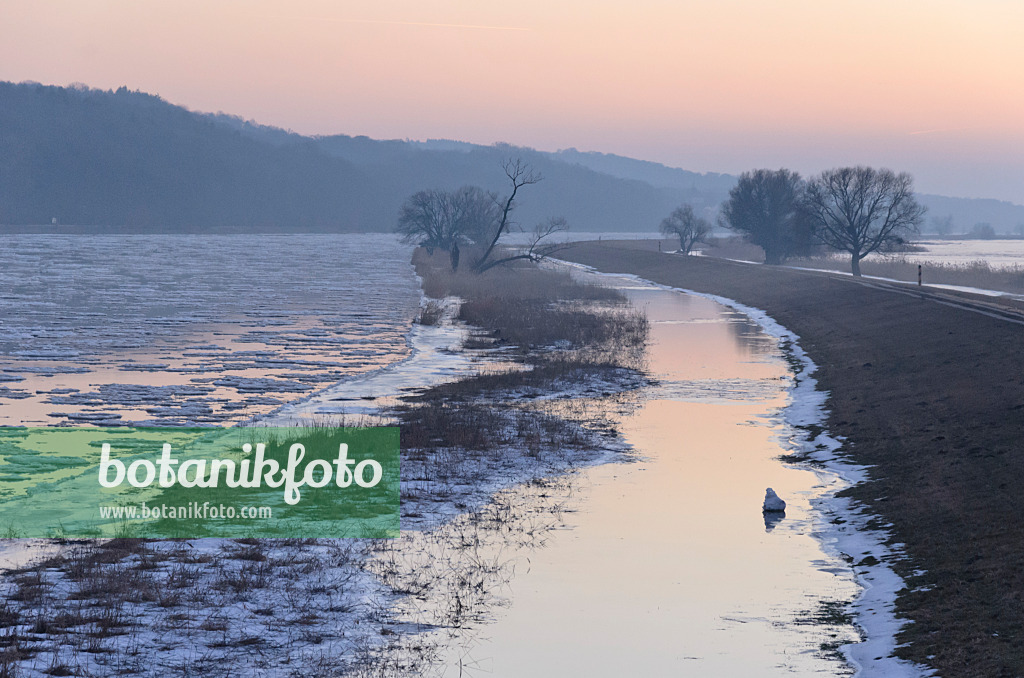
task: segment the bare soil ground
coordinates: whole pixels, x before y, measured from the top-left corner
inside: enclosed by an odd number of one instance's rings
[[[801,345],[818,365],[819,386],[830,392],[829,430],[847,439],[841,453],[871,468],[869,481],[846,491],[884,524],[891,523],[892,540],[905,545],[905,559],[892,565],[908,584],[897,600],[897,612],[913,621],[901,631],[899,655],[935,668],[943,676],[1024,676],[1024,437],[1024,327],[1020,304],[906,286],[877,284],[834,275],[659,253],[657,240],[581,243],[558,256],[608,272],[632,273],[663,284],[721,295],[761,309],[801,337]]]

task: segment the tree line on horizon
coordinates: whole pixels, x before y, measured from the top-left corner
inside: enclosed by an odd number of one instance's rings
[[[718,225],[742,235],[746,240],[764,249],[765,264],[778,265],[792,257],[804,256],[821,246],[850,255],[852,275],[861,276],[860,262],[871,253],[892,251],[905,243],[907,237],[918,232],[926,210],[915,198],[910,174],[862,166],[828,169],[808,180],[789,170],[758,169],[743,173],[719,210]],[[698,215],[691,204],[682,204],[660,223],[662,233],[680,238],[680,252],[688,255],[695,245],[706,240],[712,229],[710,221]]]
[[[872,253],[891,251],[906,243],[906,237],[917,232],[927,210],[914,197],[912,176],[886,169],[857,166],[830,169],[807,180],[789,169],[758,169],[743,173],[719,209],[718,225],[738,233],[765,252],[765,264],[778,265],[792,257],[808,255],[821,246],[850,255],[852,275],[861,276],[860,261]],[[421,190],[408,197],[402,206],[395,230],[404,242],[424,247],[431,256],[438,249],[449,254],[453,271],[458,270],[463,247],[474,250],[473,270],[480,273],[495,266],[520,260],[539,261],[560,247],[544,240],[567,227],[564,218],[552,218],[537,225],[529,246],[492,257],[500,240],[516,225],[510,218],[520,189],[541,182],[542,176],[520,158],[509,159],[501,164],[512,191],[504,198],[471,184],[455,190]],[[661,233],[679,238],[681,253],[688,254],[712,233],[712,222],[698,214],[693,205],[685,202],[660,222]]]

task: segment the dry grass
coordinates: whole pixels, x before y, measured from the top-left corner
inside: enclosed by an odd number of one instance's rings
[[[627,306],[625,298],[616,290],[577,283],[568,273],[540,268],[534,264],[495,268],[480,276],[470,271],[452,272],[445,256],[432,256],[418,249],[413,260],[429,294],[459,297],[462,301],[458,318],[480,329],[475,345],[510,348],[518,365],[502,371],[479,374],[432,388],[409,399],[395,411],[401,422],[405,458],[424,462],[438,459],[437,450],[484,451],[524,443],[529,454],[545,448],[577,448],[587,443],[587,437],[579,431],[580,422],[570,422],[540,407],[522,408],[520,402],[552,393],[609,395],[629,381],[639,386],[648,331],[646,316]]]
[[[397,676],[418,674],[436,658],[439,639],[423,640],[414,630],[462,629],[482,622],[515,568],[511,549],[537,547],[557,523],[567,497],[574,494],[567,480],[545,480],[545,475],[562,473],[599,454],[612,430],[604,408],[580,401],[609,396],[627,383],[639,384],[648,325],[612,290],[575,284],[569,276],[531,266],[494,270],[480,277],[419,263],[420,272],[432,293],[456,294],[465,300],[462,319],[481,324],[477,343],[503,347],[518,361],[513,369],[474,376],[418,394],[401,408],[403,533],[400,540],[314,540],[302,539],[165,540],[119,539],[73,543],[56,556],[6,574],[0,582],[4,599],[0,612],[0,676],[199,675]],[[446,305],[429,303],[420,315],[422,324],[445,322]],[[524,491],[493,493],[511,478],[526,480],[536,499],[522,499]],[[318,421],[314,427],[350,423]]]
[[[423,289],[428,296],[437,299],[449,296],[457,296],[464,299],[479,298],[533,299],[542,300],[582,300],[612,302],[625,305],[625,297],[613,289],[576,283],[568,273],[540,268],[534,264],[522,262],[497,267],[478,275],[464,267],[457,272],[452,272],[445,253],[435,252],[432,256],[421,248],[414,252],[413,263],[417,271],[423,278]]]
[[[369,544],[303,539],[241,539],[204,542],[129,540],[89,541],[72,546],[59,555],[4,574],[5,604],[0,610],[0,676],[33,675],[99,676],[104,675],[159,676],[168,674],[230,676],[269,670],[279,663],[300,662],[314,636],[337,643],[360,617],[355,604],[366,588],[362,568]],[[351,665],[355,650],[374,645],[378,631],[369,627],[345,655],[333,657],[331,676]]]
[[[423,280],[426,293],[434,298],[457,297],[462,300],[458,319],[484,330],[482,345],[510,347],[533,362],[542,361],[555,349],[576,359],[583,358],[586,363],[622,364],[636,357],[633,347],[642,346],[646,339],[647,327],[643,315],[627,307],[626,299],[614,289],[577,283],[567,272],[543,269],[529,263],[498,267],[479,275],[465,269],[452,273],[446,257],[436,253],[432,256],[419,248],[412,259]]]
[[[982,260],[961,264],[953,264],[928,261],[909,260],[902,256],[897,255],[889,257],[870,259],[860,262],[863,275],[875,276],[917,283],[918,265],[922,265],[923,284],[946,284],[1012,292],[1024,292],[1024,266],[1018,265],[1006,268],[996,268]],[[791,260],[790,265],[831,270],[848,271],[850,267],[849,259],[836,256]]]
[[[417,322],[422,325],[429,326],[437,325],[444,316],[444,308],[443,304],[433,301],[428,301],[421,309]]]

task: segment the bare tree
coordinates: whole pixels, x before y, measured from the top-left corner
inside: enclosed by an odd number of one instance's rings
[[[540,182],[543,178],[539,173],[535,172],[529,164],[525,163],[519,158],[508,159],[503,162],[503,169],[511,184],[512,190],[504,202],[498,224],[487,248],[475,265],[476,270],[481,272],[494,266],[488,262],[494,249],[503,235],[512,227],[511,215],[518,192],[522,187]]]
[[[430,250],[437,249],[451,252],[460,243],[482,244],[489,241],[497,226],[500,216],[497,195],[474,186],[466,186],[454,191],[429,190],[418,192],[408,198],[400,209],[397,230],[404,242],[415,243]]]
[[[504,160],[502,167],[511,184],[511,193],[501,201],[496,194],[474,186],[465,186],[454,191],[429,190],[417,192],[408,198],[401,208],[396,230],[404,242],[417,244],[426,248],[432,253],[435,248],[450,252],[453,270],[457,270],[461,256],[460,245],[477,245],[485,250],[473,266],[475,271],[482,272],[499,265],[520,260],[538,261],[563,248],[563,244],[551,244],[545,240],[558,232],[568,230],[563,218],[554,218],[537,226],[529,243],[508,253],[498,246],[502,237],[518,226],[511,218],[519,191],[522,187],[540,182],[542,177],[519,158]]]
[[[688,255],[696,244],[705,242],[712,229],[710,222],[706,219],[696,215],[692,205],[687,203],[677,208],[660,223],[660,232],[667,236],[675,236],[679,238],[680,246],[680,253]]]
[[[453,196],[453,220],[455,224],[455,228],[463,238],[476,245],[482,245],[490,241],[500,221],[500,208],[497,194],[474,186],[466,186],[457,190]]]
[[[782,264],[786,258],[809,251],[813,240],[811,223],[802,209],[802,201],[805,184],[798,173],[783,169],[775,170],[759,169],[741,174],[738,183],[730,191],[728,200],[723,203],[720,214],[720,223],[725,227],[743,234],[747,240],[763,249],[765,253],[765,264]]]
[[[451,233],[446,214],[446,199],[442,191],[420,191],[407,198],[400,209],[396,231],[400,234],[402,242],[410,243],[414,242],[432,251],[434,248],[449,249],[451,244]]]
[[[523,260],[538,262],[569,246],[564,243],[551,242],[548,238],[556,233],[567,231],[568,227],[566,220],[560,216],[537,225],[532,232],[531,239],[525,248],[516,248],[510,255],[497,259],[493,259],[477,267],[478,272],[483,272],[496,266],[506,264],[515,261]]]
[[[831,248],[851,254],[851,268],[853,275],[860,276],[860,261],[871,252],[888,250],[905,242],[904,236],[917,232],[926,210],[914,199],[911,176],[906,173],[897,174],[890,170],[859,166],[832,169],[824,172],[811,180],[806,190],[806,207],[815,224],[818,237]]]

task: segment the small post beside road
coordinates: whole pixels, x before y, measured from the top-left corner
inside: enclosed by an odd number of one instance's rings
[[[918,287],[922,286],[922,266],[920,263],[918,266]]]

